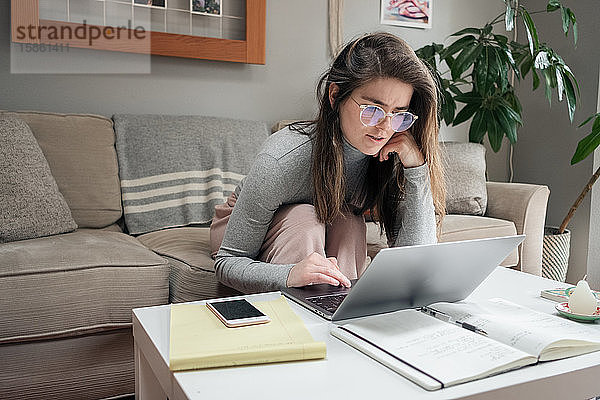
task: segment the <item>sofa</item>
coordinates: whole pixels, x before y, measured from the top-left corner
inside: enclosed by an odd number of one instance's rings
[[[0,111],[0,118],[17,118],[27,124],[42,151],[58,188],[78,228],[62,233],[0,243],[0,297],[2,302],[0,322],[0,398],[5,399],[101,399],[131,395],[134,390],[134,366],[131,309],[139,307],[236,295],[236,291],[217,282],[209,248],[209,229],[207,223],[192,223],[131,235],[124,212],[114,119],[95,115]],[[525,233],[527,237],[521,246],[503,262],[505,266],[540,275],[542,239],[548,193],[546,186],[524,184],[485,182],[485,171],[478,167],[479,193],[453,196],[459,203],[475,205],[480,215],[470,215],[458,206],[457,210],[464,214],[450,214],[442,221],[440,241],[450,241]],[[244,124],[263,131],[254,140],[260,144],[270,133],[265,123],[237,121],[232,126],[240,128],[226,134],[232,138],[248,135]],[[376,225],[370,221],[367,238],[370,258],[386,244]],[[452,158],[446,161],[455,166],[461,164]],[[237,146],[234,141],[224,142],[224,146]],[[462,145],[449,145],[460,153]],[[202,117],[195,117],[195,123],[204,123]],[[198,154],[199,158],[209,158],[207,154]],[[180,126],[190,126],[188,119]],[[176,154],[171,154],[169,159],[175,161]],[[481,161],[481,149],[476,151]],[[461,177],[472,183],[471,177]],[[225,136],[225,132],[211,132]],[[450,181],[449,187],[458,187]]]

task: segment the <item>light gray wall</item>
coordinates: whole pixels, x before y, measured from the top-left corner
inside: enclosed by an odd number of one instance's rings
[[[547,184],[550,189],[550,195],[547,218],[547,225],[558,226],[564,217],[593,172],[593,160],[592,156],[574,166],[569,164],[578,142],[591,130],[589,126],[585,129],[577,129],[577,125],[587,116],[595,112],[598,95],[598,68],[600,64],[600,49],[597,44],[600,33],[600,11],[597,0],[563,0],[562,2],[573,10],[577,16],[579,27],[579,39],[577,49],[573,48],[573,36],[566,38],[562,32],[560,14],[539,14],[535,16],[539,34],[559,52],[570,66],[578,79],[581,90],[581,97],[573,125],[570,124],[565,102],[559,103],[555,94],[551,108],[547,103],[542,86],[535,92],[531,92],[531,76],[522,84],[518,91],[524,110],[524,125],[519,132],[519,138],[515,151],[515,181]],[[600,237],[590,237],[590,224],[599,224],[598,213],[590,214],[590,195],[583,202],[577,211],[569,226],[572,232],[570,265],[567,280],[572,282],[582,278],[587,271],[589,243],[600,243]],[[545,9],[547,0],[531,0],[526,4],[532,10]],[[598,260],[594,260],[597,269]]]
[[[315,111],[314,90],[319,74],[325,70],[330,60],[328,53],[327,0],[267,0],[266,42],[266,65],[262,66],[212,61],[152,56],[152,74],[127,75],[123,74],[82,75],[17,75],[9,73],[9,2],[0,2],[0,88],[0,108],[93,113],[109,116],[115,113],[144,113],[199,114],[271,121],[311,117]],[[482,24],[496,15],[502,8],[502,0],[479,1],[476,8],[470,0],[435,1],[433,29],[423,30],[379,25],[379,0],[345,0],[344,29],[346,39],[367,31],[387,30],[402,36],[415,48],[434,41],[440,42],[449,34],[469,24]],[[466,140],[466,126],[446,136]]]
[[[591,286],[597,289],[600,288],[600,240],[598,240],[600,237],[600,182],[597,181],[588,195],[590,196],[591,211],[589,228],[590,230],[588,244],[587,271],[588,277],[587,279]],[[600,169],[600,148],[597,148],[594,153],[593,171]],[[600,112],[600,81],[598,88],[597,112]],[[599,69],[599,82],[600,80],[600,66]]]

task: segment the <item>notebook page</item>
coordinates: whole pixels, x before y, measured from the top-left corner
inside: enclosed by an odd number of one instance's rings
[[[586,325],[553,315],[536,311],[499,298],[495,298],[477,303],[460,302],[456,303],[435,303],[428,307],[442,312],[461,322],[467,322],[487,332],[489,337],[538,357],[542,360],[557,359],[594,350],[595,346],[589,346],[587,351],[585,344],[596,343],[600,346],[600,333]],[[560,341],[567,347],[579,344],[578,348],[567,349],[566,352],[556,352],[540,357],[545,350],[554,344],[560,345]]]
[[[535,363],[536,359],[521,351],[452,324],[441,321],[415,310],[405,310],[396,312],[368,317],[342,326],[343,328],[375,344],[399,359],[435,378],[447,386],[527,364]]]

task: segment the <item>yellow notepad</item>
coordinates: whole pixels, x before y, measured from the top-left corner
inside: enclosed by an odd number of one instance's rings
[[[326,354],[325,342],[316,342],[306,328],[301,320],[293,311],[283,296],[275,300],[255,302],[252,304],[271,318],[271,323],[234,328],[227,328],[205,305],[181,304],[171,306],[170,342],[170,370],[174,371],[229,366],[324,358]]]

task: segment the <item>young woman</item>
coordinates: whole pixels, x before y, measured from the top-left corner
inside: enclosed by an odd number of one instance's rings
[[[390,246],[436,243],[436,214],[440,222],[445,213],[445,194],[438,150],[437,88],[431,73],[404,41],[391,34],[375,33],[358,38],[345,46],[318,84],[319,113],[314,121],[295,124],[271,135],[249,173],[223,205],[217,207],[211,230],[211,243],[217,276],[222,283],[247,293],[323,283],[350,286],[350,280],[359,277],[366,267],[366,227],[363,215],[369,209],[385,231]]]

